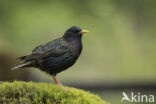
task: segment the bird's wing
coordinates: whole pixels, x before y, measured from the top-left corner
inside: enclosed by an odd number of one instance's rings
[[[54,56],[55,57],[65,53],[68,51],[69,51],[68,43],[61,38],[58,38],[58,39],[51,41],[44,45],[37,46],[32,52],[33,53],[27,56],[20,57],[21,60],[25,60],[28,61],[37,59],[44,58],[51,56]]]

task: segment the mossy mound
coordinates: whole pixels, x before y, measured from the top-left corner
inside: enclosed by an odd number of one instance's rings
[[[0,85],[0,104],[109,104],[102,100],[97,96],[85,91],[73,88],[66,87],[71,91],[64,91],[61,89],[56,85],[54,85],[46,83],[42,83],[26,82],[20,82],[16,81],[11,83],[9,82],[1,82]]]

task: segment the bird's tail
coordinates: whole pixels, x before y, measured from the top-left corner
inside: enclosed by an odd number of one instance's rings
[[[20,68],[25,67],[31,64],[33,62],[25,62],[23,63],[18,65],[10,69],[13,70]]]

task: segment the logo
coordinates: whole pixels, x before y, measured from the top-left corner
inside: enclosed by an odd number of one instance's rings
[[[123,98],[122,96],[121,102],[125,101],[132,102],[150,102],[148,103],[152,102],[150,103],[154,102],[154,95],[150,94],[151,95],[142,94],[139,92],[136,94],[133,92],[130,93],[130,96],[129,96],[124,92],[122,92]]]

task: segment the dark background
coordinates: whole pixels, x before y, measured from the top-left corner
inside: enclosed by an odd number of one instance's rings
[[[1,0],[0,3],[0,81],[11,81],[15,80],[47,82],[52,83],[53,81],[49,75],[34,68],[28,69],[22,69],[11,71],[10,68],[20,63],[15,59],[17,57],[31,53],[31,50],[36,46],[47,42],[55,38],[62,36],[66,29],[74,25],[79,26],[90,31],[89,33],[83,36],[83,50],[80,57],[74,66],[58,75],[58,77],[64,85],[71,86],[88,90],[99,95],[104,99],[113,103],[119,104],[122,97],[122,91],[128,91],[141,92],[145,94],[155,94],[156,90],[156,14],[156,0],[76,0],[11,0]]]

